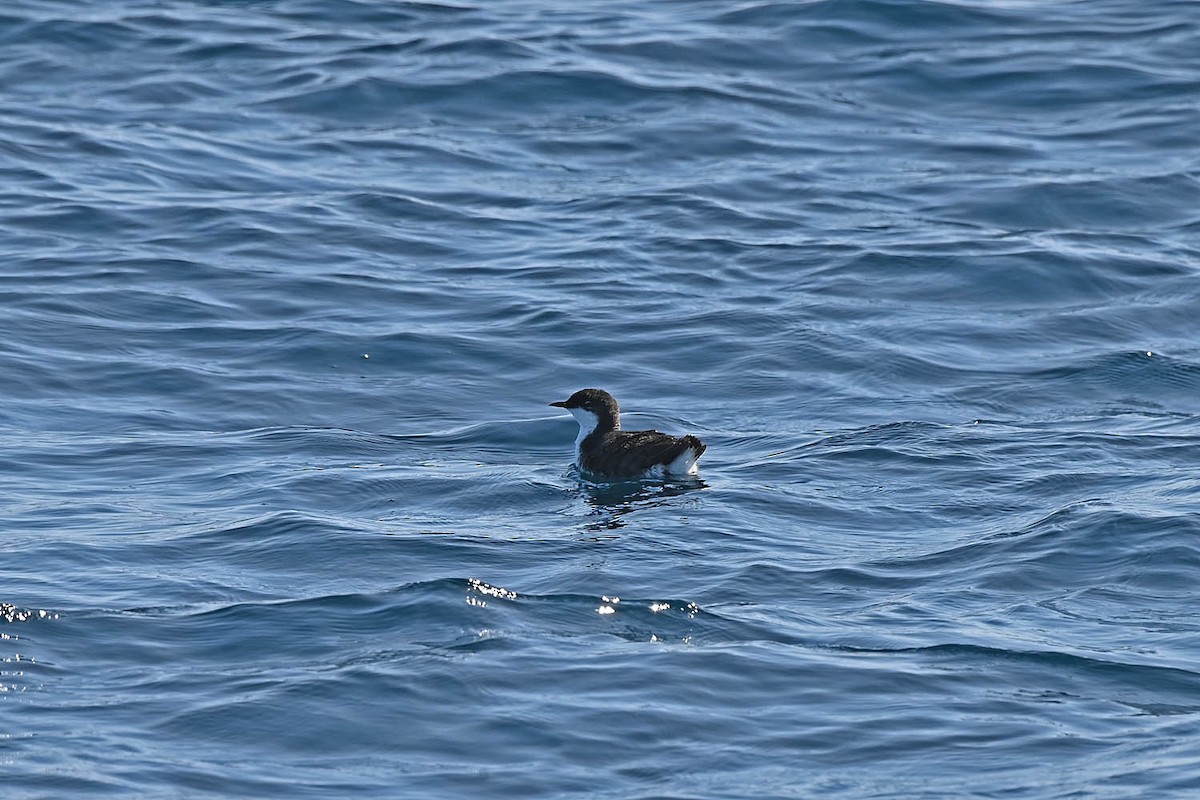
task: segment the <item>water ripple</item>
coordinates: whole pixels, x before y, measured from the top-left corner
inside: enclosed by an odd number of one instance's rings
[[[466,797],[818,796],[822,798],[1185,796],[1197,782],[1196,447],[1200,443],[1196,135],[1195,9],[1189,2],[975,3],[898,0],[660,4],[623,0],[596,9],[524,0],[499,6],[309,0],[229,4],[17,0],[0,10],[0,374],[5,595],[0,606],[0,698],[5,704],[5,791],[15,797],[123,795]],[[626,426],[700,435],[709,445],[697,480],[595,485],[570,468],[575,422],[545,406],[576,388],[600,385],[618,394]]]

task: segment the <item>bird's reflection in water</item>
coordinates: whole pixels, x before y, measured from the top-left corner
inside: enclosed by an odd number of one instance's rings
[[[597,533],[616,530],[626,525],[624,516],[633,512],[667,505],[682,495],[707,488],[707,484],[698,478],[664,481],[634,481],[603,483],[579,482],[581,496],[592,507],[588,516],[598,518],[586,525],[587,530]]]

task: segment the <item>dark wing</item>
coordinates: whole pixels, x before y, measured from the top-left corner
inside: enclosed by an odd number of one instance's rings
[[[582,466],[587,472],[616,477],[638,476],[655,466],[669,464],[691,447],[699,454],[707,447],[694,436],[676,437],[653,430],[641,431],[615,431],[604,435],[599,446]]]

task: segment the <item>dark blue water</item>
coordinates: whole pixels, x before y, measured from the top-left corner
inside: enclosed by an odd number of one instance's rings
[[[1190,0],[714,2],[470,3],[15,0],[0,8],[0,767],[3,797],[710,798],[1195,798],[1200,790],[1200,16]],[[698,484],[582,484],[569,468],[575,422],[546,404],[591,385],[621,398],[628,426],[699,434],[709,445]]]

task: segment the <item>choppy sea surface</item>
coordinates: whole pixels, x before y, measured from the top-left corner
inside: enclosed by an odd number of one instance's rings
[[[1200,796],[1200,16],[1192,0],[918,0],[510,2],[11,0],[0,11],[0,781],[4,798],[1180,798]],[[591,485],[570,469],[575,422],[547,404],[587,385],[609,389],[623,402],[626,426],[695,433],[709,444],[698,482]]]

